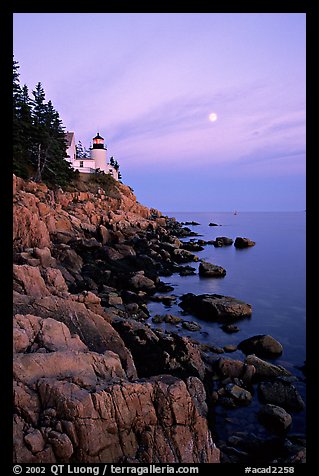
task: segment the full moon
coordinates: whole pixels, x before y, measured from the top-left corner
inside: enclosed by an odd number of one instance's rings
[[[217,114],[213,112],[211,113],[210,113],[208,117],[211,122],[215,122],[217,119]]]

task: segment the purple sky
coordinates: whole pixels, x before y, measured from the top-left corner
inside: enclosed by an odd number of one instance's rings
[[[252,14],[181,13],[153,14],[144,13],[90,14],[82,13],[44,14],[14,13],[14,55],[20,66],[20,80],[32,91],[38,80],[42,82],[47,97],[59,112],[65,128],[75,132],[76,139],[88,147],[98,129],[106,141],[109,154],[119,161],[124,183],[132,186],[140,203],[166,211],[267,211],[304,210],[305,203],[305,14]],[[214,123],[207,118],[212,111],[218,115]]]

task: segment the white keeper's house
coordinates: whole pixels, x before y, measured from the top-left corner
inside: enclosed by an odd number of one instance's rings
[[[107,161],[107,149],[104,143],[104,138],[100,136],[99,131],[93,139],[93,145],[90,149],[90,158],[78,158],[76,155],[76,150],[75,137],[74,132],[70,132],[66,132],[67,149],[66,153],[67,153],[66,159],[74,169],[82,173],[94,173],[97,168],[104,172],[113,176],[118,181],[118,171],[111,165]]]

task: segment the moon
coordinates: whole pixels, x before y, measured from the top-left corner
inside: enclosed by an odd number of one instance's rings
[[[211,113],[210,113],[208,117],[211,122],[215,122],[217,119],[217,114],[213,112]]]

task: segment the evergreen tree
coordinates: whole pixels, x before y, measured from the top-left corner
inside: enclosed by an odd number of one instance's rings
[[[34,131],[32,153],[33,162],[36,168],[35,181],[43,181],[42,175],[46,168],[48,163],[49,154],[52,147],[53,138],[51,134],[51,123],[53,119],[53,108],[52,103],[45,105],[45,92],[40,82],[38,82],[35,89],[32,93],[34,97],[33,102],[33,117]]]
[[[84,148],[81,141],[79,140],[78,144],[76,146],[76,157],[79,158],[84,158],[84,154],[85,154]]]
[[[119,165],[118,161],[113,158],[115,157],[111,156],[109,162],[110,165],[114,167],[116,171],[118,171],[120,166]]]
[[[67,185],[76,175],[69,163],[65,160],[67,147],[65,131],[58,113],[54,108],[51,101],[45,102],[45,91],[39,81],[32,93],[34,98],[30,100],[28,89],[25,84],[21,89],[19,78],[19,63],[13,60],[13,172],[23,178],[33,177],[35,181],[43,181],[51,185]],[[87,150],[83,148],[83,153],[87,155]]]
[[[13,112],[15,112],[17,104],[18,98],[20,97],[21,91],[20,83],[19,78],[20,74],[18,72],[19,66],[17,61],[13,60]]]
[[[29,96],[27,86],[20,87],[18,70],[19,66],[15,60],[13,63],[13,172],[22,177],[23,178],[28,178],[29,170],[31,164],[30,155],[30,151],[31,139],[33,131],[32,116],[31,114],[32,106]]]
[[[68,162],[65,161],[67,144],[66,143],[65,133],[58,112],[55,110],[51,101],[45,104],[45,94],[43,89],[41,83],[38,83],[36,88],[33,92],[34,98],[34,103],[33,114],[35,129],[34,144],[32,153],[33,161],[36,167],[35,181],[45,181],[52,184],[66,185],[74,175],[73,170]]]
[[[78,144],[76,146],[76,154],[77,158],[81,158],[85,159],[90,157],[90,151],[81,144],[83,143],[79,140]]]
[[[13,156],[18,162],[18,156],[21,146],[19,138],[19,111],[21,96],[21,90],[18,71],[19,67],[18,63],[13,59]]]

